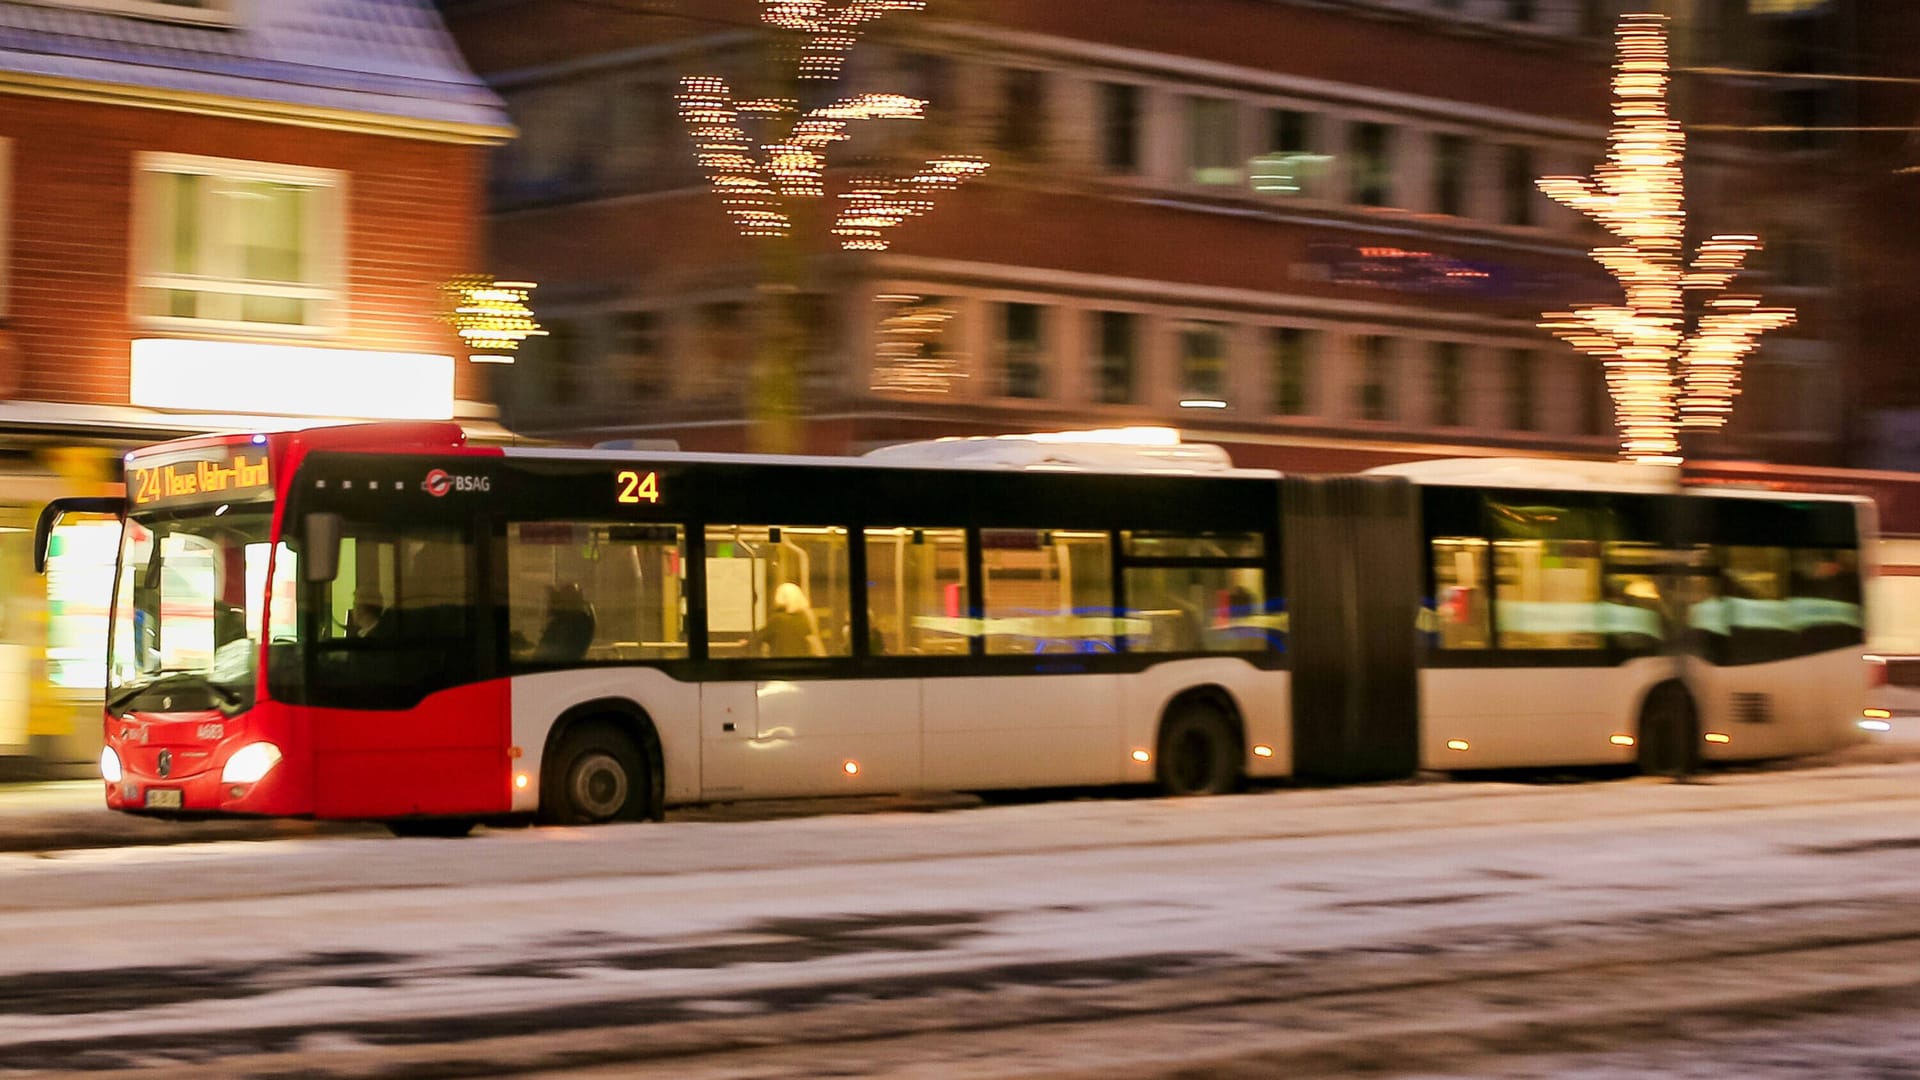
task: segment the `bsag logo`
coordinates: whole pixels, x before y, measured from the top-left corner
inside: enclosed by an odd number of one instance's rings
[[[483,476],[450,474],[444,470],[436,468],[430,471],[423,480],[421,488],[436,498],[446,496],[450,491],[469,492],[490,492],[490,477]]]

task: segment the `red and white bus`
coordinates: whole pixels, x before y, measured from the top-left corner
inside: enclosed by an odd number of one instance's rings
[[[1542,462],[1427,463],[1360,477],[1304,478],[1233,468],[1216,447],[1044,437],[944,440],[843,459],[474,446],[453,424],[378,424],[170,442],[129,454],[125,500],[61,500],[42,514],[39,546],[65,511],[110,511],[125,518],[109,648],[103,772],[110,807],[160,816],[248,814],[384,820],[400,833],[459,834],[476,822],[657,820],[669,805],[760,797],[1152,783],[1179,795],[1228,791],[1250,777],[1373,779],[1437,770],[1612,764],[1673,771],[1700,761],[1810,753],[1854,738],[1864,686],[1860,554],[1872,522],[1864,501],[1719,490],[1682,495],[1634,467]]]

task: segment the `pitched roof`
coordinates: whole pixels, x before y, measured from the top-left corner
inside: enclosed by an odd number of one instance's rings
[[[191,25],[71,7],[50,6],[47,0],[0,2],[0,73],[228,98],[309,109],[330,109],[415,121],[508,130],[510,124],[501,100],[468,68],[430,0],[261,0],[240,4],[231,26]]]

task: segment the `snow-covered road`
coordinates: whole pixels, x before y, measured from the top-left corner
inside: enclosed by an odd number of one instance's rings
[[[1140,1075],[1194,1060],[1337,1072],[1392,1032],[1451,1032],[1458,1053],[1565,1052],[1553,1039],[1511,1041],[1551,1014],[1568,1030],[1605,1031],[1639,1009],[1662,1022],[1753,1008],[1878,1007],[1920,975],[1920,763],[1716,775],[1693,785],[1629,781],[1567,785],[1437,784],[1260,793],[1199,801],[1112,799],[911,813],[484,833],[468,840],[316,839],[0,855],[0,1072],[75,1069],[242,1073],[482,1075],[599,1066],[614,1076],[818,1076],[824,1052],[849,1075]],[[1410,1050],[1394,1069],[1450,1069],[1449,1060]]]

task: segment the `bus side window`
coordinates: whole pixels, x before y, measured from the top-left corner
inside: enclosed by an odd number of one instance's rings
[[[841,526],[707,525],[706,530],[706,602],[709,657],[716,660],[783,659],[851,656],[849,634],[852,589],[848,576],[848,531]]]
[[[966,589],[966,540],[962,528],[870,528],[863,532],[867,558],[868,652],[875,656],[967,655],[972,632]]]
[[[508,658],[517,664],[549,665],[685,658],[687,654],[684,594],[684,528],[678,525],[566,522],[509,522],[506,537]]]
[[[1431,543],[1434,572],[1433,610],[1439,649],[1487,649],[1491,644],[1488,592],[1488,542],[1479,537],[1435,537]]]
[[[992,529],[981,531],[986,650],[989,654],[1010,655],[1057,652],[1111,652],[1115,649],[1112,598],[1112,543],[1108,533],[1070,530]]]
[[[1264,564],[1265,538],[1257,533],[1184,533],[1127,531],[1122,533],[1126,611],[1121,626],[1129,651],[1147,653],[1220,652],[1257,652],[1284,646],[1285,615],[1265,598]]]

